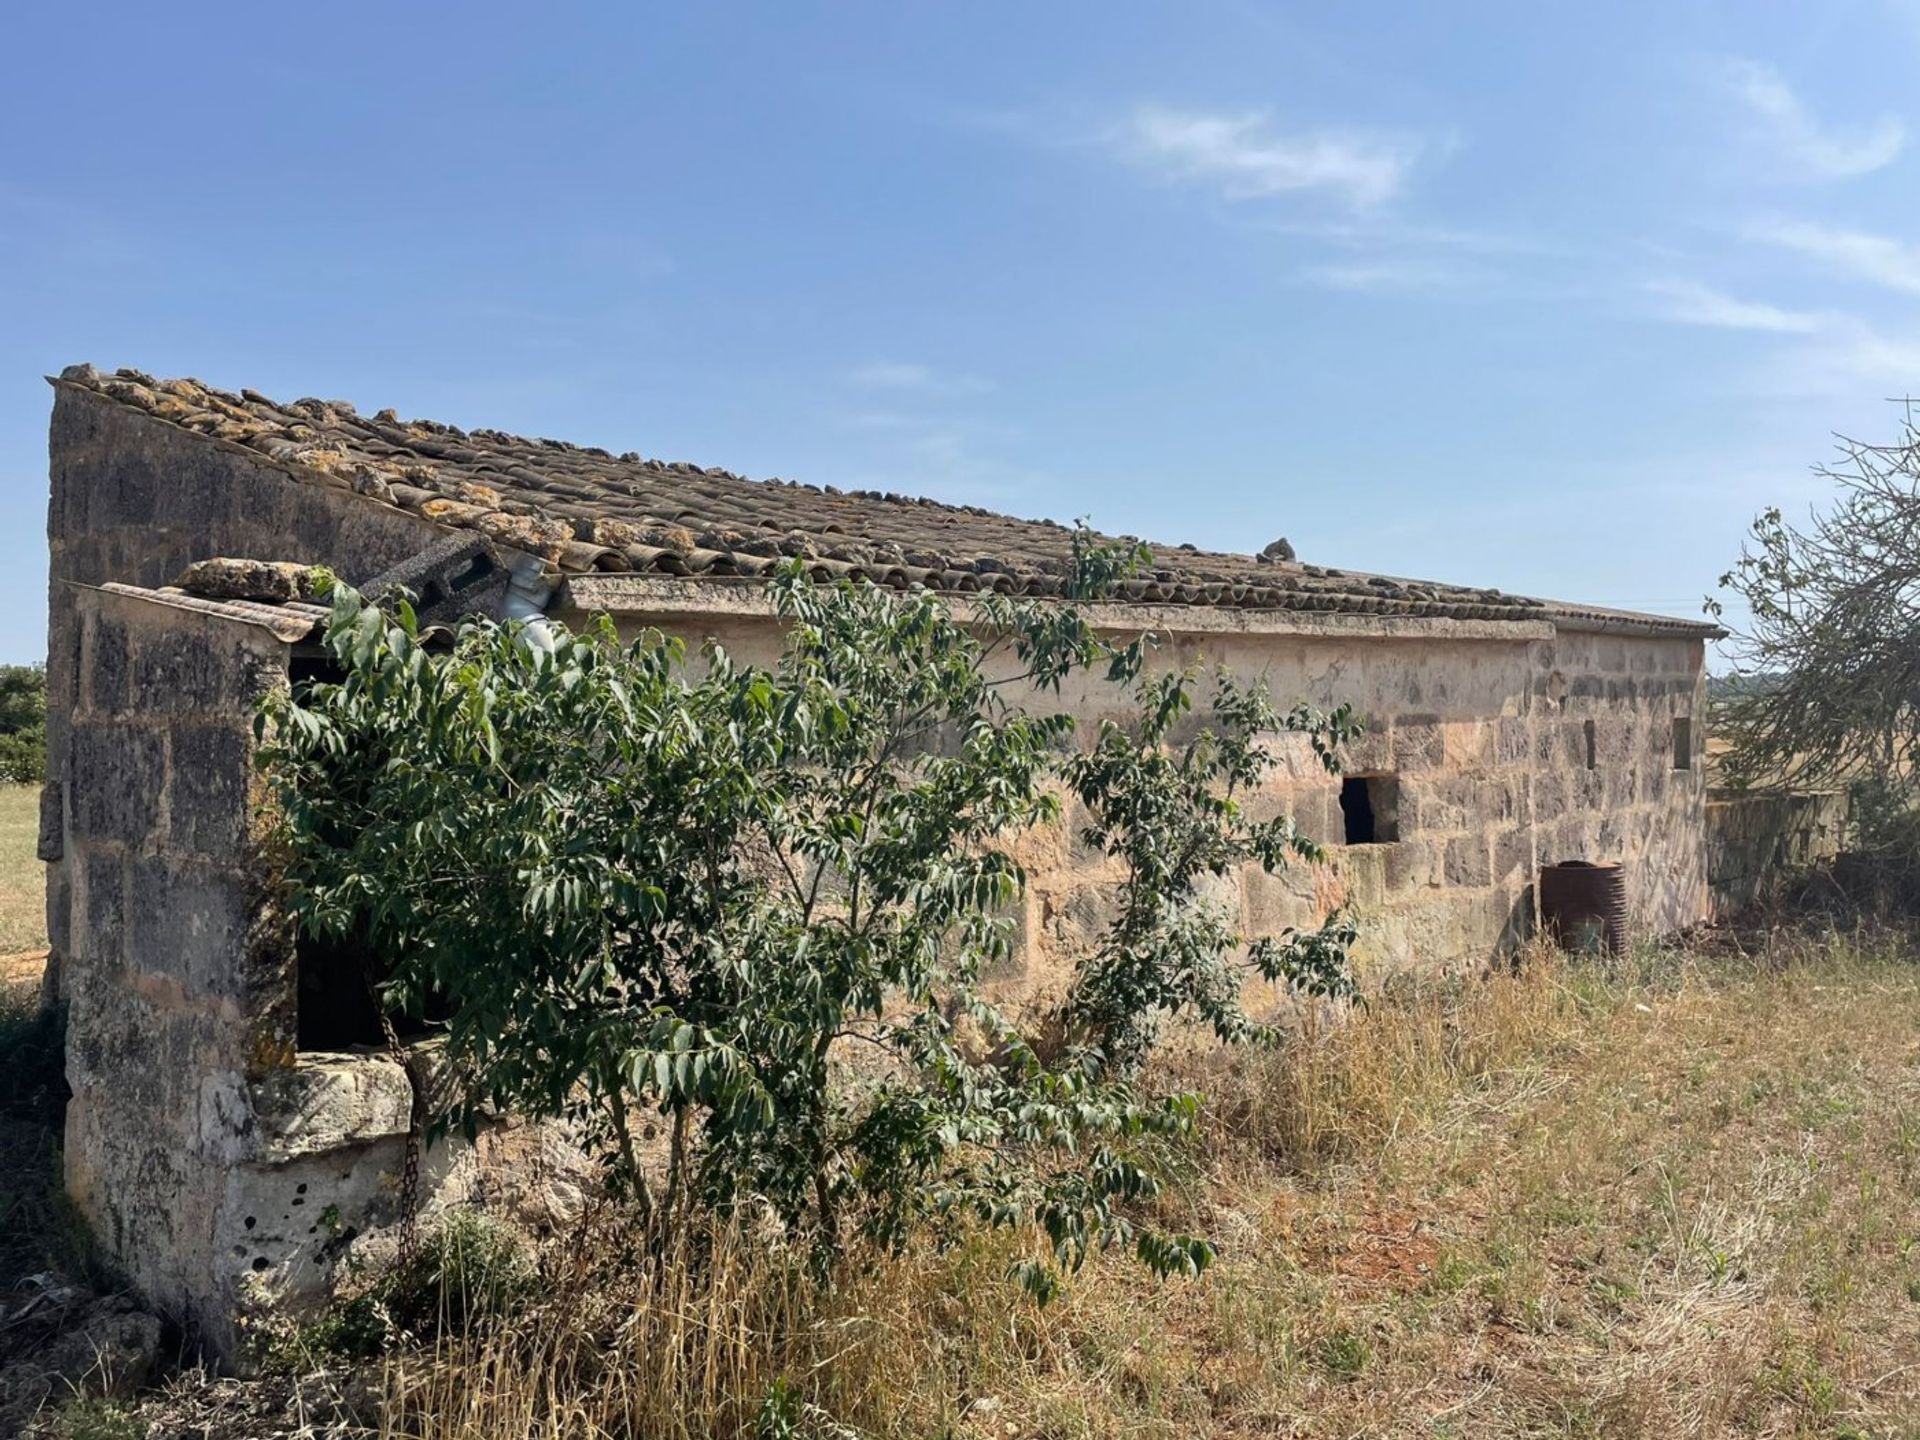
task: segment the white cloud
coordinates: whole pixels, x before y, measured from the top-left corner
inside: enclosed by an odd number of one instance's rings
[[[1264,198],[1292,192],[1324,192],[1363,208],[1392,198],[1402,187],[1422,148],[1417,139],[1375,131],[1323,129],[1289,133],[1278,132],[1265,112],[1226,113],[1182,110],[1143,104],[1115,136],[1120,152],[1137,164],[1172,178],[1215,185],[1226,199]]]
[[[1741,300],[1694,281],[1674,278],[1646,282],[1642,288],[1661,301],[1661,317],[1674,323],[1720,328],[1790,334],[1813,334],[1827,327],[1830,318],[1815,313],[1785,309],[1767,303]]]
[[[1672,323],[1794,337],[1786,347],[1756,354],[1758,365],[1749,378],[1766,394],[1799,396],[1857,396],[1865,386],[1880,387],[1888,393],[1920,392],[1920,343],[1883,333],[1858,316],[1836,311],[1803,311],[1730,296],[1707,285],[1681,278],[1665,278],[1644,283],[1641,288],[1660,302],[1659,317]]]
[[[1725,66],[1728,85],[1753,116],[1760,134],[1802,178],[1826,180],[1850,178],[1884,168],[1900,155],[1907,139],[1904,125],[1893,115],[1882,116],[1870,128],[1855,130],[1823,128],[1774,68],[1751,60],[1733,60]]]
[[[1810,223],[1780,221],[1749,227],[1749,237],[1812,257],[1841,272],[1903,293],[1920,294],[1920,248],[1891,238]]]
[[[947,397],[982,394],[993,389],[992,383],[982,377],[965,374],[947,374],[922,364],[887,361],[878,361],[855,368],[848,375],[848,381],[861,388]]]

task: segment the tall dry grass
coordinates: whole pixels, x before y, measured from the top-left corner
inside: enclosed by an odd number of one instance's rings
[[[619,1253],[617,1239],[588,1244],[550,1274],[545,1298],[508,1322],[441,1339],[429,1353],[400,1356],[389,1365],[385,1436],[395,1440],[513,1440],[647,1436],[670,1440],[733,1434],[869,1434],[1018,1433],[1012,1397],[1044,1386],[1042,1377],[1083,1376],[1066,1389],[1101,1387],[1104,1363],[1084,1374],[1112,1306],[1126,1308],[1153,1285],[1119,1257],[1095,1262],[1061,1304],[1037,1311],[1005,1276],[1018,1253],[1015,1237],[976,1233],[953,1247],[890,1255],[862,1249],[844,1256],[829,1286],[771,1240],[719,1225],[667,1264]],[[1187,1153],[1169,1157],[1184,1180],[1164,1204],[1205,1226],[1221,1193],[1278,1170],[1304,1174],[1378,1153],[1403,1128],[1527,1056],[1576,1042],[1584,1018],[1606,1001],[1545,953],[1487,976],[1406,987],[1343,1019],[1308,1022],[1291,1044],[1249,1061],[1191,1065],[1166,1083],[1201,1084],[1216,1097],[1207,1132]]]
[[[767,1235],[723,1228],[700,1238],[701,1262],[654,1267],[607,1238],[549,1262],[541,1294],[526,1311],[388,1360],[381,1436],[401,1440],[752,1436],[1154,1437],[1308,1435],[1637,1436],[1920,1434],[1920,1067],[1920,977],[1903,942],[1780,936],[1751,956],[1651,952],[1605,968],[1540,955],[1488,976],[1387,987],[1342,1024],[1313,1024],[1274,1054],[1185,1062],[1168,1083],[1199,1083],[1212,1095],[1207,1130],[1180,1155],[1166,1217],[1215,1237],[1222,1259],[1196,1282],[1156,1283],[1126,1256],[1097,1256],[1048,1310],[1036,1310],[1005,1277],[1017,1242],[991,1233],[897,1255],[852,1250],[825,1286]]]

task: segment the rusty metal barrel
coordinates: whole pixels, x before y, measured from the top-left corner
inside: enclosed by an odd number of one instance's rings
[[[1619,864],[1570,860],[1543,867],[1540,873],[1540,905],[1543,925],[1548,935],[1564,949],[1572,953],[1620,955],[1626,946],[1626,889],[1624,868]]]

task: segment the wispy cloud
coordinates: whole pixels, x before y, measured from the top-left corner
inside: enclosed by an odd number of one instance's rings
[[[1838,272],[1904,293],[1920,294],[1920,247],[1887,237],[1800,221],[1775,221],[1748,227],[1748,237],[1814,258]]]
[[[1673,323],[1718,328],[1788,334],[1812,334],[1829,327],[1832,318],[1812,312],[1791,310],[1763,302],[1738,299],[1699,282],[1677,278],[1666,278],[1645,282],[1641,288],[1660,302],[1660,317]]]
[[[1171,179],[1211,185],[1229,200],[1257,199],[1291,193],[1325,193],[1361,208],[1392,199],[1402,188],[1423,147],[1416,138],[1379,131],[1348,129],[1279,130],[1265,111],[1214,112],[1141,105],[1115,134],[1116,147],[1129,161]]]
[[[1299,280],[1316,287],[1357,293],[1456,290],[1477,280],[1478,276],[1452,263],[1415,257],[1388,257],[1331,262],[1306,266],[1299,271]]]
[[[1781,392],[1796,395],[1828,395],[1858,397],[1863,386],[1879,387],[1883,397],[1920,395],[1920,342],[1882,334],[1858,319],[1846,318],[1783,355],[1770,369],[1772,380]]]
[[[1792,337],[1784,347],[1756,354],[1757,364],[1745,382],[1767,394],[1805,396],[1857,395],[1863,385],[1881,386],[1899,394],[1920,388],[1920,342],[1884,333],[1860,316],[1832,310],[1800,310],[1738,297],[1686,278],[1667,277],[1643,282],[1641,290],[1658,301],[1657,317],[1670,323]]]
[[[859,388],[927,396],[952,397],[983,394],[993,389],[992,382],[977,375],[942,372],[924,364],[889,361],[877,361],[857,367],[848,373],[848,381]]]
[[[1726,62],[1725,81],[1753,119],[1759,134],[1801,178],[1824,180],[1845,179],[1869,173],[1890,164],[1902,153],[1906,139],[1905,127],[1897,117],[1885,115],[1863,130],[1834,128],[1821,125],[1775,69],[1758,61],[1740,59]]]

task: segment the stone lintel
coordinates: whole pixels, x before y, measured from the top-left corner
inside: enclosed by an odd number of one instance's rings
[[[1100,602],[1083,606],[1100,630],[1125,633],[1147,630],[1176,635],[1251,635],[1480,641],[1517,644],[1554,638],[1555,625],[1547,620],[1508,621],[1202,606]],[[669,627],[716,618],[776,618],[777,612],[764,583],[752,580],[724,581],[609,574],[567,576],[550,612],[569,620],[600,613]],[[976,601],[948,597],[955,615],[965,622],[979,613]]]

